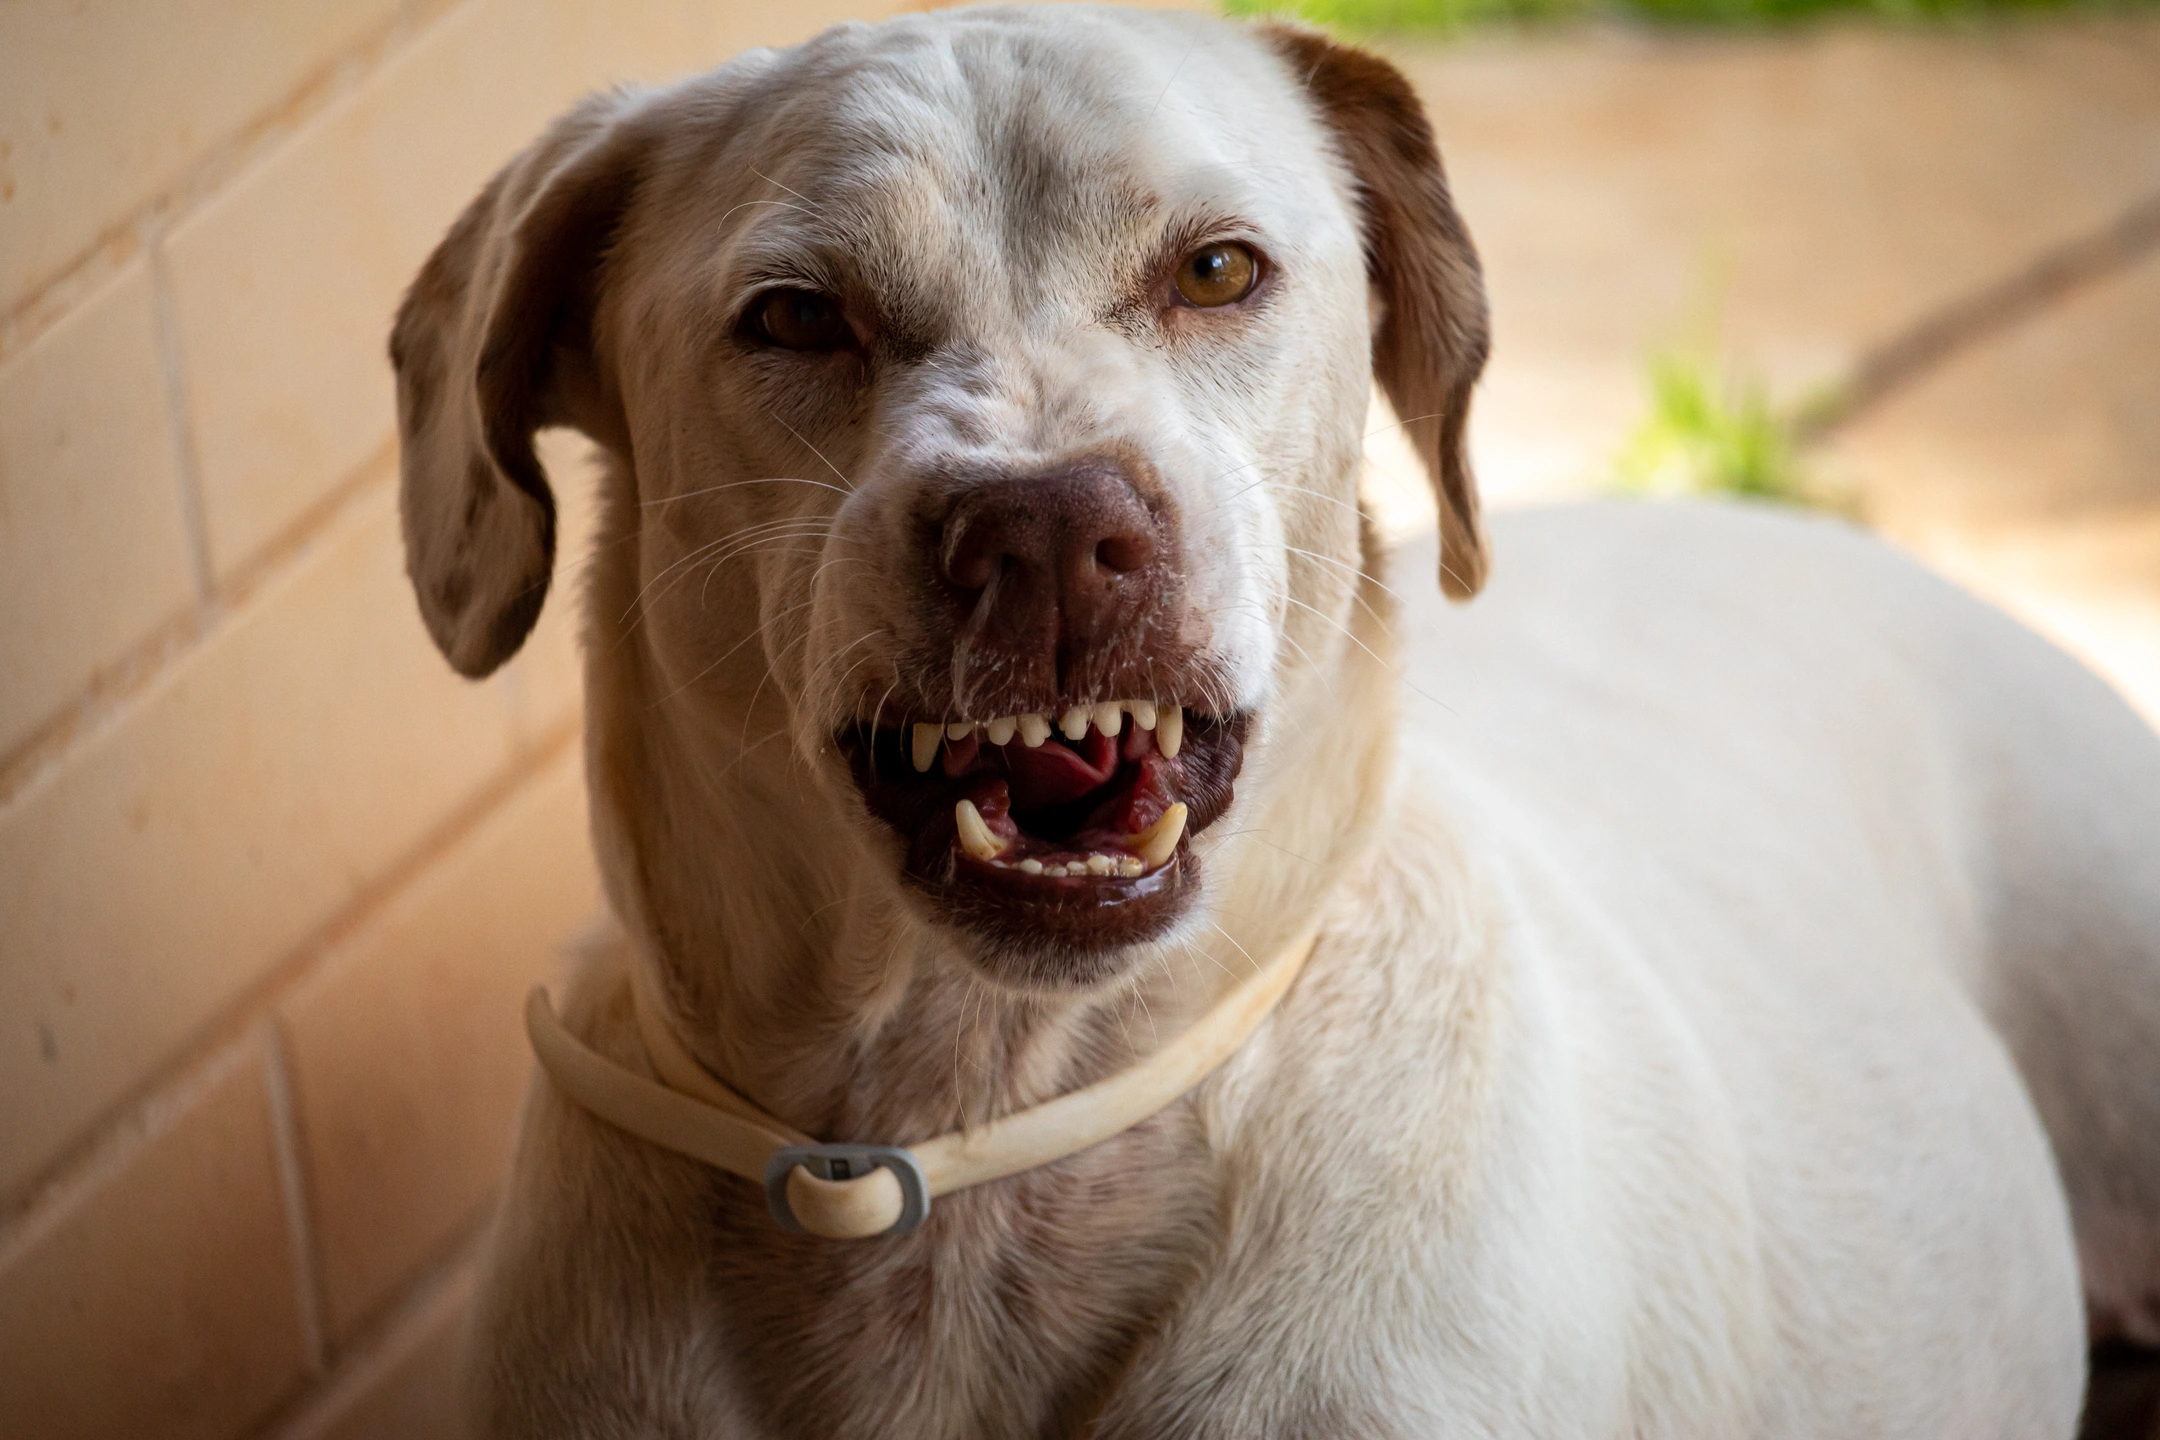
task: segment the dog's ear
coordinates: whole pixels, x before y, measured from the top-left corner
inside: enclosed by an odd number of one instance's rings
[[[497,175],[460,217],[421,270],[398,312],[389,348],[397,379],[402,515],[408,568],[429,633],[457,671],[474,679],[488,674],[517,651],[537,618],[551,578],[555,539],[555,502],[533,447],[534,432],[547,425],[571,424],[608,443],[621,426],[593,347],[592,324],[602,260],[637,184],[643,145],[626,118],[635,107],[625,95],[589,97]]]
[[[1368,277],[1380,305],[1373,337],[1373,369],[1435,485],[1440,519],[1442,588],[1448,596],[1464,600],[1477,593],[1487,576],[1488,552],[1465,442],[1470,395],[1487,357],[1489,330],[1480,266],[1470,238],[1455,210],[1431,127],[1408,80],[1385,60],[1311,32],[1272,23],[1261,27],[1263,37],[1285,61],[1329,128],[1356,184]]]

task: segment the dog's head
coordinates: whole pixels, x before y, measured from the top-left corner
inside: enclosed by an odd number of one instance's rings
[[[1207,835],[1230,809],[1248,747],[1298,758],[1328,744],[1326,693],[1368,583],[1355,484],[1372,377],[1387,389],[1440,494],[1443,586],[1473,594],[1486,564],[1462,432],[1487,333],[1478,270],[1419,105],[1384,62],[1304,32],[1078,7],[966,11],[837,29],[787,53],[756,52],[680,87],[591,98],[495,179],[428,261],[394,331],[409,566],[431,634],[461,672],[483,676],[515,652],[535,619],[553,567],[553,503],[532,440],[547,425],[584,430],[613,461],[588,637],[594,722],[647,759],[621,804],[656,848],[690,843],[700,806],[759,806],[729,819],[741,868],[705,884],[791,883],[840,899],[883,886],[990,974],[1014,983],[1086,984],[1205,916]]]

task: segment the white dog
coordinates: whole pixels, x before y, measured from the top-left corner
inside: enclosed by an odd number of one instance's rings
[[[551,424],[584,430],[609,461],[587,599],[587,747],[596,844],[623,938],[586,956],[567,1019],[607,1072],[701,1087],[777,1133],[907,1147],[1132,1071],[1313,926],[1321,938],[1288,994],[1224,1064],[1161,1111],[1073,1154],[940,1198],[912,1230],[843,1240],[785,1230],[756,1185],[606,1122],[545,1079],[534,1090],[476,1324],[475,1404],[489,1436],[2066,1437],[2076,1424],[2088,1331],[2160,1338],[2160,744],[2099,684],[2031,636],[1843,526],[1730,508],[1605,507],[1524,515],[1496,527],[1494,587],[1464,608],[1488,561],[1462,434],[1487,335],[1478,268],[1415,97],[1385,63],[1305,32],[1058,6],[916,15],[742,58],[680,86],[589,99],[488,186],[420,274],[396,327],[409,565],[431,633],[461,672],[483,675],[519,647],[550,581],[554,510],[531,437]],[[1383,570],[1355,488],[1372,380],[1404,417],[1441,498],[1438,547]]]

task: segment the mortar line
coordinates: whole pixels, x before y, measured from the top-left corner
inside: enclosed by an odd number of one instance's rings
[[[247,1036],[222,1035],[195,1055],[193,1063],[173,1076],[170,1083],[99,1127],[93,1139],[75,1147],[77,1161],[36,1188],[34,1200],[11,1211],[0,1211],[0,1273],[5,1273],[68,1221],[94,1195],[187,1117],[198,1103],[232,1076],[253,1054]]]
[[[1795,442],[1803,446],[1815,444],[1975,345],[2040,314],[2075,291],[2127,269],[2160,247],[2160,192],[2138,199],[2104,226],[2045,249],[2011,273],[1954,298],[1865,352],[1845,380],[1826,398],[1802,409],[1792,422]]]
[[[250,599],[280,578],[381,487],[395,483],[390,466],[395,441],[387,438],[374,454],[256,552],[231,568],[221,589],[212,581],[213,605],[198,604],[143,637],[134,646],[106,661],[92,681],[0,755],[0,810],[12,806],[34,791],[43,778],[58,774],[71,754],[120,721],[132,704],[190,649],[208,643],[222,627],[239,619]]]
[[[27,289],[0,307],[0,363],[23,351],[75,309],[81,297],[102,285],[134,255],[146,225],[176,226],[209,204],[321,114],[360,89],[446,14],[474,0],[404,0],[387,20],[355,37],[339,52],[325,57],[280,94],[179,165],[168,182],[138,201]]]
[[[330,956],[430,868],[476,832],[552,764],[574,750],[584,722],[581,712],[550,729],[464,796],[408,846],[248,984],[118,1096],[81,1125],[75,1135],[33,1171],[0,1193],[0,1259],[13,1252],[21,1235],[40,1228],[110,1164],[117,1148],[127,1149],[135,1132],[153,1136],[164,1123],[172,1097],[190,1095],[244,1046],[254,1025],[323,969]]]
[[[334,1428],[347,1404],[363,1395],[415,1351],[420,1339],[445,1310],[469,1298],[477,1286],[479,1266],[493,1209],[492,1201],[419,1275],[410,1280],[384,1314],[364,1327],[347,1347],[337,1367],[291,1399],[253,1433],[282,1440],[310,1440]]]
[[[265,1059],[264,1070],[271,1114],[273,1140],[281,1191],[288,1217],[288,1232],[303,1345],[311,1377],[319,1380],[329,1373],[331,1359],[325,1314],[325,1285],[320,1248],[316,1241],[311,1198],[301,1154],[303,1142],[302,1123],[292,1095],[290,1043],[273,1004],[258,1022]]]
[[[169,434],[179,492],[180,511],[199,605],[206,614],[214,612],[217,602],[192,401],[165,243],[166,233],[163,223],[154,221],[147,228],[144,245],[153,302],[154,322]]]

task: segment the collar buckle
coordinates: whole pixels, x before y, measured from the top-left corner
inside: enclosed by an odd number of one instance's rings
[[[814,1233],[796,1215],[788,1195],[789,1178],[798,1165],[816,1179],[829,1182],[848,1182],[863,1179],[879,1168],[889,1171],[899,1183],[902,1200],[899,1216],[881,1235],[903,1235],[917,1228],[928,1213],[931,1195],[923,1165],[911,1150],[903,1147],[859,1144],[834,1143],[784,1146],[775,1150],[765,1165],[763,1184],[770,1211],[782,1228],[795,1233]]]

